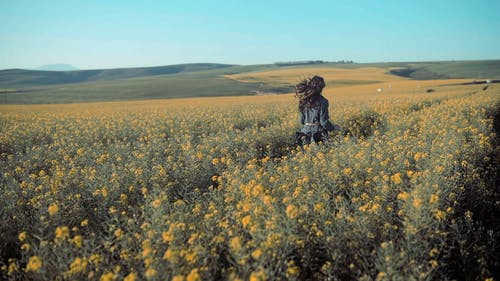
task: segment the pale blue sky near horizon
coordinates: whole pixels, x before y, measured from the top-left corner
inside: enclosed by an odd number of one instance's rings
[[[390,0],[366,1],[358,0],[296,1],[255,0],[251,1],[135,0],[81,0],[0,0],[0,69],[15,68],[34,68],[42,65],[62,63],[85,69],[151,66],[201,62],[237,64],[261,64],[288,61],[310,60],[372,62],[500,59],[500,0],[461,1],[439,0],[404,1]]]

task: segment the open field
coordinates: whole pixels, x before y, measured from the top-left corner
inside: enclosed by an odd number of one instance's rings
[[[277,68],[248,72],[221,73],[225,83],[268,83],[272,86],[296,82],[305,73],[324,75],[327,81],[325,95],[330,101],[330,117],[344,129],[333,134],[326,144],[297,149],[292,144],[292,134],[298,129],[297,104],[292,94],[86,103],[29,105],[0,105],[0,258],[0,279],[25,280],[392,280],[485,279],[498,276],[500,241],[499,168],[500,85],[461,85],[474,79],[432,80],[418,81],[386,74],[391,67],[337,68],[314,66],[305,71],[294,68]],[[133,80],[146,88],[152,77]]]
[[[303,64],[287,66],[274,64],[257,65],[188,64],[157,67],[72,71],[34,71],[14,69],[10,70],[0,70],[0,104],[22,104],[67,103],[132,100],[221,96],[242,96],[264,94],[280,94],[292,92],[294,84],[305,75],[321,73],[327,77],[330,88],[418,79],[425,81],[431,79],[466,79],[470,81],[478,79],[500,79],[500,61],[430,62],[343,64],[339,63]],[[399,76],[389,74],[390,72],[399,74]]]

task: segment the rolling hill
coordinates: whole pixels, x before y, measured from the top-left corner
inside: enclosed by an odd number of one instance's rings
[[[210,63],[185,64],[151,67],[67,71],[43,71],[16,69],[0,70],[0,103],[19,104],[44,103],[65,103],[107,101],[176,98],[220,96],[230,96],[289,93],[293,91],[293,84],[305,75],[323,73],[330,84],[337,87],[374,84],[396,79],[411,79],[420,80],[462,78],[477,79],[500,79],[500,60],[493,61],[431,62],[351,63],[347,64],[320,62],[311,63],[248,65],[234,65]]]
[[[9,69],[0,71],[0,87],[5,88],[62,84],[78,83],[96,81],[107,81],[119,79],[170,74],[175,74],[185,72],[189,72],[222,68],[232,66],[225,64],[199,63],[197,64],[184,64],[164,66],[152,67],[126,68],[87,70],[65,71],[47,71],[39,70]]]

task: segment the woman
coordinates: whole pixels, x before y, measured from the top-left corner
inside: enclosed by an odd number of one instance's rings
[[[296,95],[299,99],[299,109],[300,121],[303,126],[300,131],[296,133],[296,143],[301,146],[305,144],[310,144],[312,139],[316,143],[324,141],[328,134],[328,132],[340,128],[331,122],[330,123],[328,110],[329,104],[327,99],[321,95],[322,89],[326,86],[323,78],[319,76],[313,76],[315,77],[305,79],[295,86]]]

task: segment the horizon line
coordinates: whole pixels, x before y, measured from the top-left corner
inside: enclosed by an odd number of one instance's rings
[[[67,72],[74,71],[108,70],[119,69],[126,69],[149,68],[182,65],[207,64],[212,64],[234,66],[262,66],[267,65],[290,64],[301,64],[305,65],[312,64],[370,64],[399,63],[430,63],[451,62],[494,61],[500,60],[500,58],[493,58],[489,59],[453,59],[431,60],[410,60],[406,61],[402,60],[400,61],[396,60],[392,61],[375,61],[359,62],[352,60],[342,60],[332,61],[307,59],[301,60],[277,61],[270,63],[241,64],[233,63],[207,62],[191,62],[167,64],[136,66],[119,66],[95,68],[80,68],[74,65],[67,63],[52,63],[46,64],[36,67],[31,67],[27,68],[21,67],[0,68],[0,71],[11,70],[43,71]],[[52,70],[36,69],[38,68],[52,65],[66,65],[75,68],[71,70]]]

